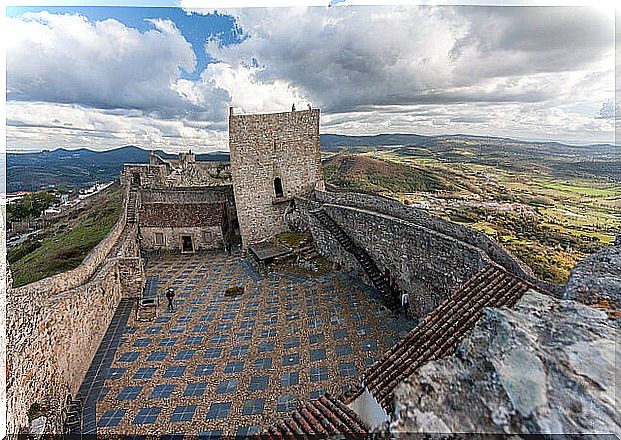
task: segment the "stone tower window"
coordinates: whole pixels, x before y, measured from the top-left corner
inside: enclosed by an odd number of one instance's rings
[[[282,181],[280,177],[276,177],[274,180],[274,188],[276,197],[283,197],[284,193],[283,192]]]

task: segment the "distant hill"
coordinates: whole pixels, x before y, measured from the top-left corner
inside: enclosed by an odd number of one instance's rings
[[[62,187],[72,188],[92,185],[97,182],[103,182],[117,179],[125,163],[149,163],[149,151],[135,146],[125,146],[120,148],[104,151],[94,151],[87,149],[67,150],[62,148],[33,153],[7,153],[7,192],[28,191],[34,191],[47,188]],[[197,160],[229,160],[228,153],[197,154]],[[157,153],[164,158],[173,159],[178,156],[159,151]]]
[[[543,167],[560,175],[596,176],[618,181],[621,174],[621,148],[606,144],[576,146],[553,142],[529,142],[503,138],[459,135],[428,136],[412,134],[382,134],[371,136],[352,136],[332,134],[321,134],[321,150],[328,153],[354,153],[376,148],[393,148],[398,155],[431,156],[446,161],[460,162],[464,161],[509,168],[515,170]],[[96,182],[109,181],[118,177],[124,163],[149,163],[149,151],[132,145],[101,152],[85,149],[71,150],[59,149],[34,153],[7,153],[7,192],[32,191],[53,187],[80,187],[90,185]],[[227,152],[197,154],[197,159],[223,161],[230,160]],[[173,159],[176,155],[156,151],[164,158]]]
[[[372,192],[406,192],[444,190],[452,188],[451,184],[443,177],[434,172],[392,161],[387,161],[362,155],[338,154],[327,159],[323,162],[325,179],[328,183],[340,188],[348,188]]]

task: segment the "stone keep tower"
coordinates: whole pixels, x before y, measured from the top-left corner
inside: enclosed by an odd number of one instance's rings
[[[254,114],[234,115],[231,107],[229,117],[229,141],[233,186],[243,249],[256,242],[286,230],[283,217],[285,211],[293,197],[306,195],[316,188],[323,190],[324,185],[320,153],[319,125],[320,111],[309,106],[308,110],[266,114]]]

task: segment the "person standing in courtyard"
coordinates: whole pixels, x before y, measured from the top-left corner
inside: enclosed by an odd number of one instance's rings
[[[173,288],[171,287],[169,287],[166,292],[166,297],[168,301],[168,308],[170,311],[174,311],[174,307],[173,302],[175,294]]]
[[[409,308],[410,310],[409,298],[409,294],[404,290],[401,296],[401,306],[403,310],[404,315],[408,318]]]

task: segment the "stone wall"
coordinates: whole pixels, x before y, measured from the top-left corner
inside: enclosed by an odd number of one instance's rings
[[[154,203],[202,203],[225,202],[234,206],[233,186],[229,185],[189,188],[182,187],[171,189],[152,189],[141,191],[141,201],[143,204]]]
[[[323,209],[334,220],[357,245],[365,249],[381,270],[388,268],[400,287],[410,293],[413,311],[419,316],[424,316],[445,300],[469,278],[485,266],[490,260],[482,250],[441,233],[412,223],[366,210],[334,205],[323,205]]]
[[[157,165],[135,164],[125,164],[120,179],[122,185],[128,186],[134,183],[135,176],[139,176],[140,185],[138,186],[145,188],[155,188],[164,186],[168,172],[167,165]]]
[[[307,195],[316,187],[323,189],[323,177],[320,156],[319,129],[319,120],[320,114],[318,109],[258,115],[229,115],[229,143],[234,191],[243,248],[282,231],[286,230],[283,215],[288,205],[288,201],[294,197]],[[283,195],[278,197],[275,190],[276,178],[280,179]]]
[[[419,227],[423,230],[430,230],[454,239],[457,246],[467,245],[480,249],[493,261],[517,276],[526,279],[541,289],[554,294],[559,297],[562,295],[562,287],[540,280],[532,275],[531,269],[484,234],[473,229],[433,216],[422,210],[407,206],[398,201],[380,196],[348,192],[336,192],[315,191],[314,196],[317,202],[352,207],[370,211],[408,222],[413,227]]]
[[[191,236],[194,248],[194,251],[202,251],[223,249],[224,244],[223,231],[221,226],[204,226],[202,227],[178,227],[174,228],[162,227],[141,227],[141,233],[142,239],[140,245],[142,249],[149,252],[161,250],[169,252],[181,252],[182,248],[182,241],[181,236],[186,235]],[[156,244],[155,235],[157,233],[163,234],[164,244],[160,245]]]
[[[49,408],[53,415],[49,432],[60,433],[62,419],[60,415],[68,395],[75,396],[123,293],[116,260],[108,260],[89,283],[46,298],[23,295],[10,294],[7,310],[9,325],[7,330],[9,343],[7,397],[9,409],[9,433],[16,433],[19,427],[28,426],[27,411],[34,402]]]
[[[137,243],[137,225],[125,225],[127,202],[118,221],[106,238],[89,254],[77,269],[15,289],[7,291],[7,321],[8,357],[7,400],[9,409],[7,419],[8,433],[15,433],[28,425],[27,411],[34,402],[49,409],[49,433],[59,433],[62,427],[62,414],[68,395],[75,396],[82,382],[121,297],[135,297],[141,294],[144,284],[144,268]]]

